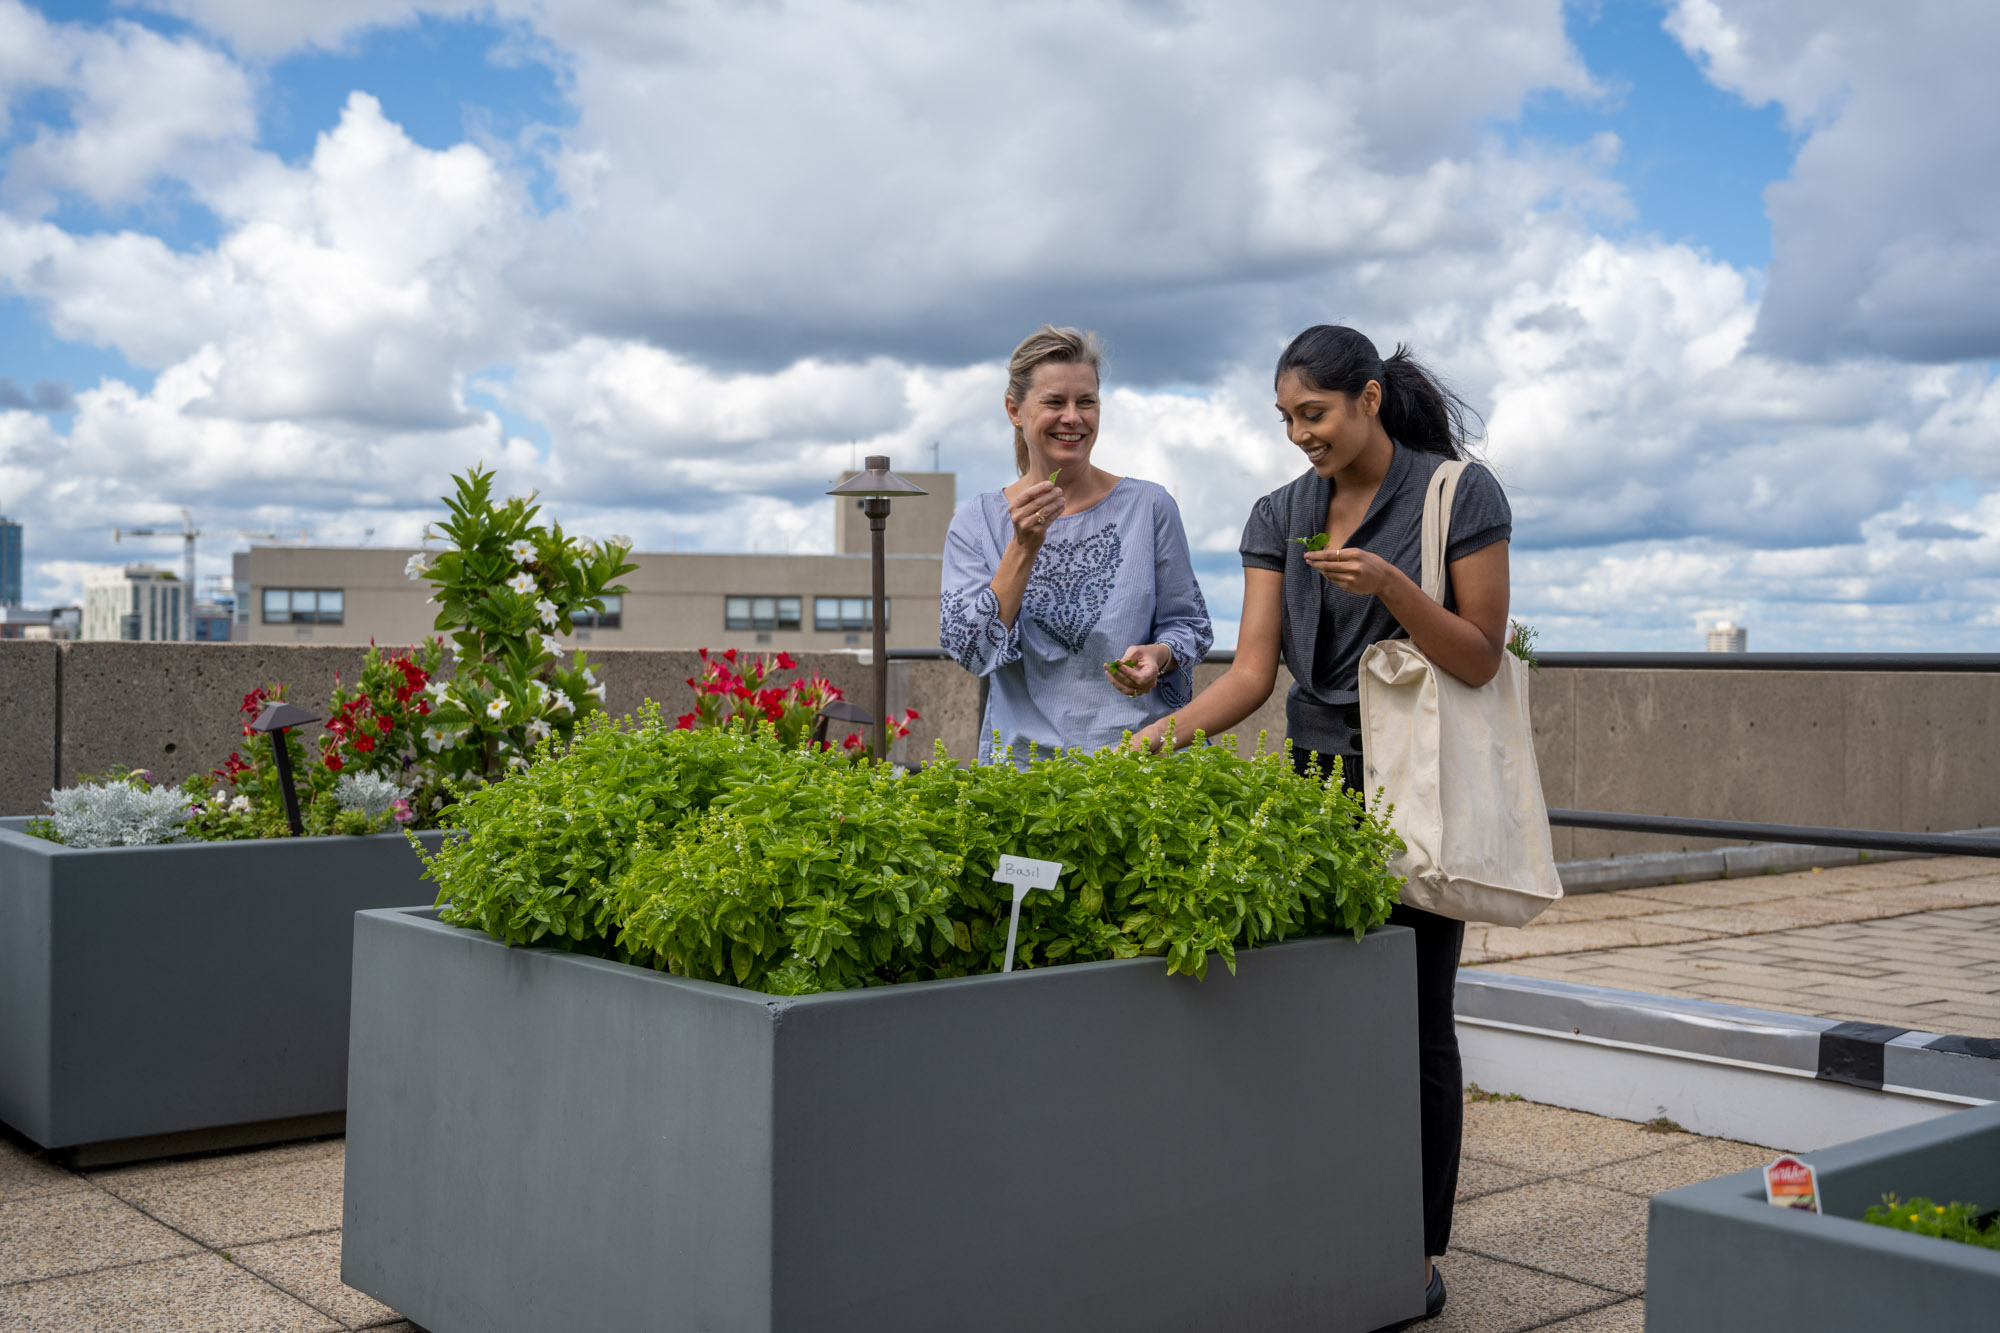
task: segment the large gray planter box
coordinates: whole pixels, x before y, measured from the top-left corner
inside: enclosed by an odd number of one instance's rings
[[[1810,1329],[1817,1333],[1879,1333],[1885,1329],[1968,1329],[1993,1327],[2000,1318],[2000,1251],[1890,1230],[1858,1220],[1887,1193],[2000,1207],[2000,1102],[1805,1155],[1816,1169],[1822,1200],[1821,1216],[1767,1205],[1760,1170],[1748,1171],[1660,1194],[1650,1204],[1646,1325],[1648,1333],[1726,1333],[1730,1330]]]
[[[1233,979],[1217,961],[1204,982],[1169,976],[1154,958],[785,999],[545,949],[510,948],[412,909],[357,917],[342,1277],[434,1333],[507,1333],[554,1329],[826,1332],[903,1330],[1369,1330],[1421,1311],[1422,1256],[1413,947],[1406,929],[1243,951]]]
[[[104,1161],[338,1131],[345,1102],[352,922],[358,910],[428,902],[434,897],[419,858],[400,834],[76,850],[23,834],[24,819],[0,819],[0,1120],[46,1148],[71,1149],[79,1161]]]

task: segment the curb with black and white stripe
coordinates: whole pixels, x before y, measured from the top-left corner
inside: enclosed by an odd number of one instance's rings
[[[1831,1019],[1479,970],[1460,972],[1455,1005],[1466,1080],[1492,1090],[1627,1119],[1667,1118],[1695,1132],[1795,1150],[1809,1150],[2000,1099],[2000,1041]]]

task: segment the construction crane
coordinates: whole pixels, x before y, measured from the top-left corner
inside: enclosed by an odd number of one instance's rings
[[[180,537],[184,544],[184,575],[191,599],[194,595],[197,539],[204,534],[194,527],[189,509],[182,507],[182,524],[179,530],[151,528],[114,528],[114,542],[121,542],[124,537]],[[295,532],[235,530],[231,535],[252,540],[283,541],[296,540],[304,544],[309,538],[309,529],[301,528]]]
[[[184,595],[192,599],[194,594],[197,538],[203,534],[193,526],[189,509],[182,508],[182,526],[178,532],[169,529],[145,528],[114,528],[114,542],[121,542],[124,536],[143,537],[180,537],[184,544],[184,555],[185,581],[189,591]]]

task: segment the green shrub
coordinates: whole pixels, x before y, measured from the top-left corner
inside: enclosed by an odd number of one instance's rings
[[[445,817],[461,834],[430,860],[444,920],[479,928],[510,944],[546,943],[635,961],[683,975],[787,994],[990,972],[1002,966],[1011,896],[990,878],[1003,852],[1063,862],[1060,888],[1029,894],[1023,905],[1016,966],[1150,955],[1165,957],[1170,971],[1203,976],[1211,950],[1234,970],[1234,949],[1301,935],[1362,930],[1387,918],[1400,886],[1384,865],[1400,846],[1382,821],[1339,785],[1296,776],[1285,753],[1239,759],[1229,747],[1199,745],[1175,758],[1114,749],[1031,764],[957,768],[945,756],[913,773],[777,744],[770,731],[667,729],[653,710],[635,724],[592,720],[566,749],[467,797]]]
[[[1863,1216],[1865,1222],[1923,1235],[2000,1250],[2000,1225],[1996,1225],[1991,1214],[1982,1214],[1976,1205],[1957,1202],[1940,1205],[1927,1197],[1919,1196],[1906,1201],[1899,1200],[1894,1194],[1884,1194],[1882,1203],[1871,1205]]]

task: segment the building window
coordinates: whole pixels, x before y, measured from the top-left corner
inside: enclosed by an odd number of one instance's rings
[[[262,619],[264,624],[342,624],[344,615],[344,592],[336,590],[283,589],[265,588],[262,593]]]
[[[872,631],[872,598],[852,598],[818,597],[815,601],[814,628],[820,632]],[[885,600],[885,632],[887,628],[887,604]]]
[[[603,613],[582,610],[572,613],[571,618],[573,629],[620,628],[622,623],[622,596],[614,594],[601,597],[604,607]]]
[[[797,630],[801,627],[802,599],[798,597],[772,597],[730,596],[725,599],[725,628],[729,630]]]

